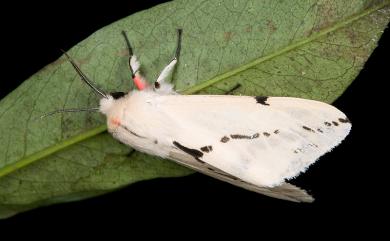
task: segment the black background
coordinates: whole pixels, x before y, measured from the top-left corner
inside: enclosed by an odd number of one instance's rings
[[[0,230],[5,227],[18,227],[36,224],[46,228],[48,224],[61,227],[61,223],[66,223],[68,229],[90,225],[95,228],[113,225],[133,231],[140,227],[167,225],[174,230],[179,224],[195,230],[220,224],[230,224],[234,226],[250,223],[258,228],[285,224],[301,226],[303,232],[308,227],[315,226],[318,222],[328,220],[325,228],[334,227],[345,231],[347,226],[353,223],[352,230],[363,230],[366,224],[378,221],[377,216],[384,215],[385,209],[377,209],[386,199],[386,170],[383,165],[388,161],[388,155],[382,156],[386,151],[388,128],[387,118],[388,106],[386,83],[390,80],[386,74],[390,64],[386,58],[389,54],[389,31],[386,30],[376,49],[357,78],[342,96],[333,104],[346,113],[353,123],[352,132],[342,144],[323,158],[293,182],[311,191],[317,200],[312,204],[297,204],[270,198],[234,187],[200,174],[195,174],[187,177],[155,180],[138,183],[113,193],[87,200],[41,208],[23,213],[4,221],[0,221]],[[46,65],[54,61],[61,55],[60,48],[68,49],[102,27],[133,13],[153,6],[162,1],[129,1],[125,3],[95,3],[91,5],[67,2],[62,5],[54,1],[51,3],[34,4],[16,3],[1,8],[1,66],[0,97],[4,97],[27,78]]]

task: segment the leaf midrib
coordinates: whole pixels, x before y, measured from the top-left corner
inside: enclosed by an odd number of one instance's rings
[[[336,31],[350,24],[355,21],[372,13],[384,7],[390,3],[390,1],[386,1],[377,6],[366,10],[362,12],[333,25],[318,32],[305,39],[303,39],[295,43],[280,49],[266,56],[261,57],[241,66],[237,68],[216,76],[210,80],[202,82],[199,84],[191,87],[181,92],[183,94],[193,94],[207,87],[246,70],[261,63],[281,55],[313,41],[331,32]],[[106,125],[102,125],[73,137],[62,141],[53,146],[48,147],[42,150],[29,155],[18,161],[0,168],[0,178],[11,173],[32,163],[48,156],[58,151],[60,151],[72,145],[105,132],[107,129]]]

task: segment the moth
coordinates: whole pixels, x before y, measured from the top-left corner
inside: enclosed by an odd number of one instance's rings
[[[345,114],[331,105],[317,101],[299,98],[283,97],[217,95],[181,95],[175,91],[173,85],[167,82],[180,56],[182,37],[182,30],[179,29],[175,54],[173,59],[162,71],[153,85],[148,84],[140,72],[140,64],[135,55],[125,32],[122,32],[126,41],[129,52],[129,67],[136,89],[127,93],[121,92],[107,93],[95,86],[66,52],[64,53],[83,81],[87,84],[101,97],[99,108],[95,108],[107,117],[108,132],[121,142],[139,151],[171,160],[202,173],[243,188],[272,197],[297,202],[311,202],[315,200],[306,191],[286,182],[303,172],[321,156],[339,144],[350,132],[351,124]],[[73,109],[60,111],[79,111]]]

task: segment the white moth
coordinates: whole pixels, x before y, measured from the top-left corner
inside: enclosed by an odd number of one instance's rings
[[[311,100],[287,97],[260,97],[221,95],[181,95],[174,91],[173,86],[165,81],[174,68],[180,54],[181,30],[179,30],[177,47],[174,58],[164,69],[153,86],[148,86],[138,70],[140,65],[124,32],[130,55],[129,64],[134,82],[138,89],[126,93],[118,92],[107,94],[92,85],[86,76],[69,56],[65,54],[81,77],[90,87],[102,97],[98,110],[107,117],[108,130],[115,138],[139,151],[169,159],[200,172],[235,185],[272,197],[299,202],[310,202],[315,200],[305,191],[285,181],[303,172],[321,156],[339,144],[349,133],[351,125],[345,114],[329,104]]]

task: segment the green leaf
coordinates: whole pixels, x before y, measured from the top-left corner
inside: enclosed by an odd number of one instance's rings
[[[69,54],[79,62],[83,71],[103,89],[109,91],[128,90],[132,88],[127,65],[128,57],[125,43],[120,33],[121,29],[127,31],[136,53],[140,58],[144,75],[152,81],[172,57],[176,42],[176,28],[184,28],[182,54],[174,79],[177,89],[187,94],[196,93],[222,94],[240,83],[241,87],[235,90],[234,94],[253,95],[294,96],[331,102],[340,96],[357,75],[373,50],[390,17],[390,2],[377,0],[267,1],[177,1],[163,4],[128,17],[101,29],[70,50]],[[41,120],[36,118],[55,109],[70,108],[97,107],[98,99],[81,81],[65,58],[61,57],[31,77],[0,102],[0,216],[7,217],[26,210],[40,206],[77,200],[102,194],[141,180],[162,177],[182,176],[193,172],[170,162],[136,152],[114,140],[105,130],[104,117],[97,113],[62,114]]]

